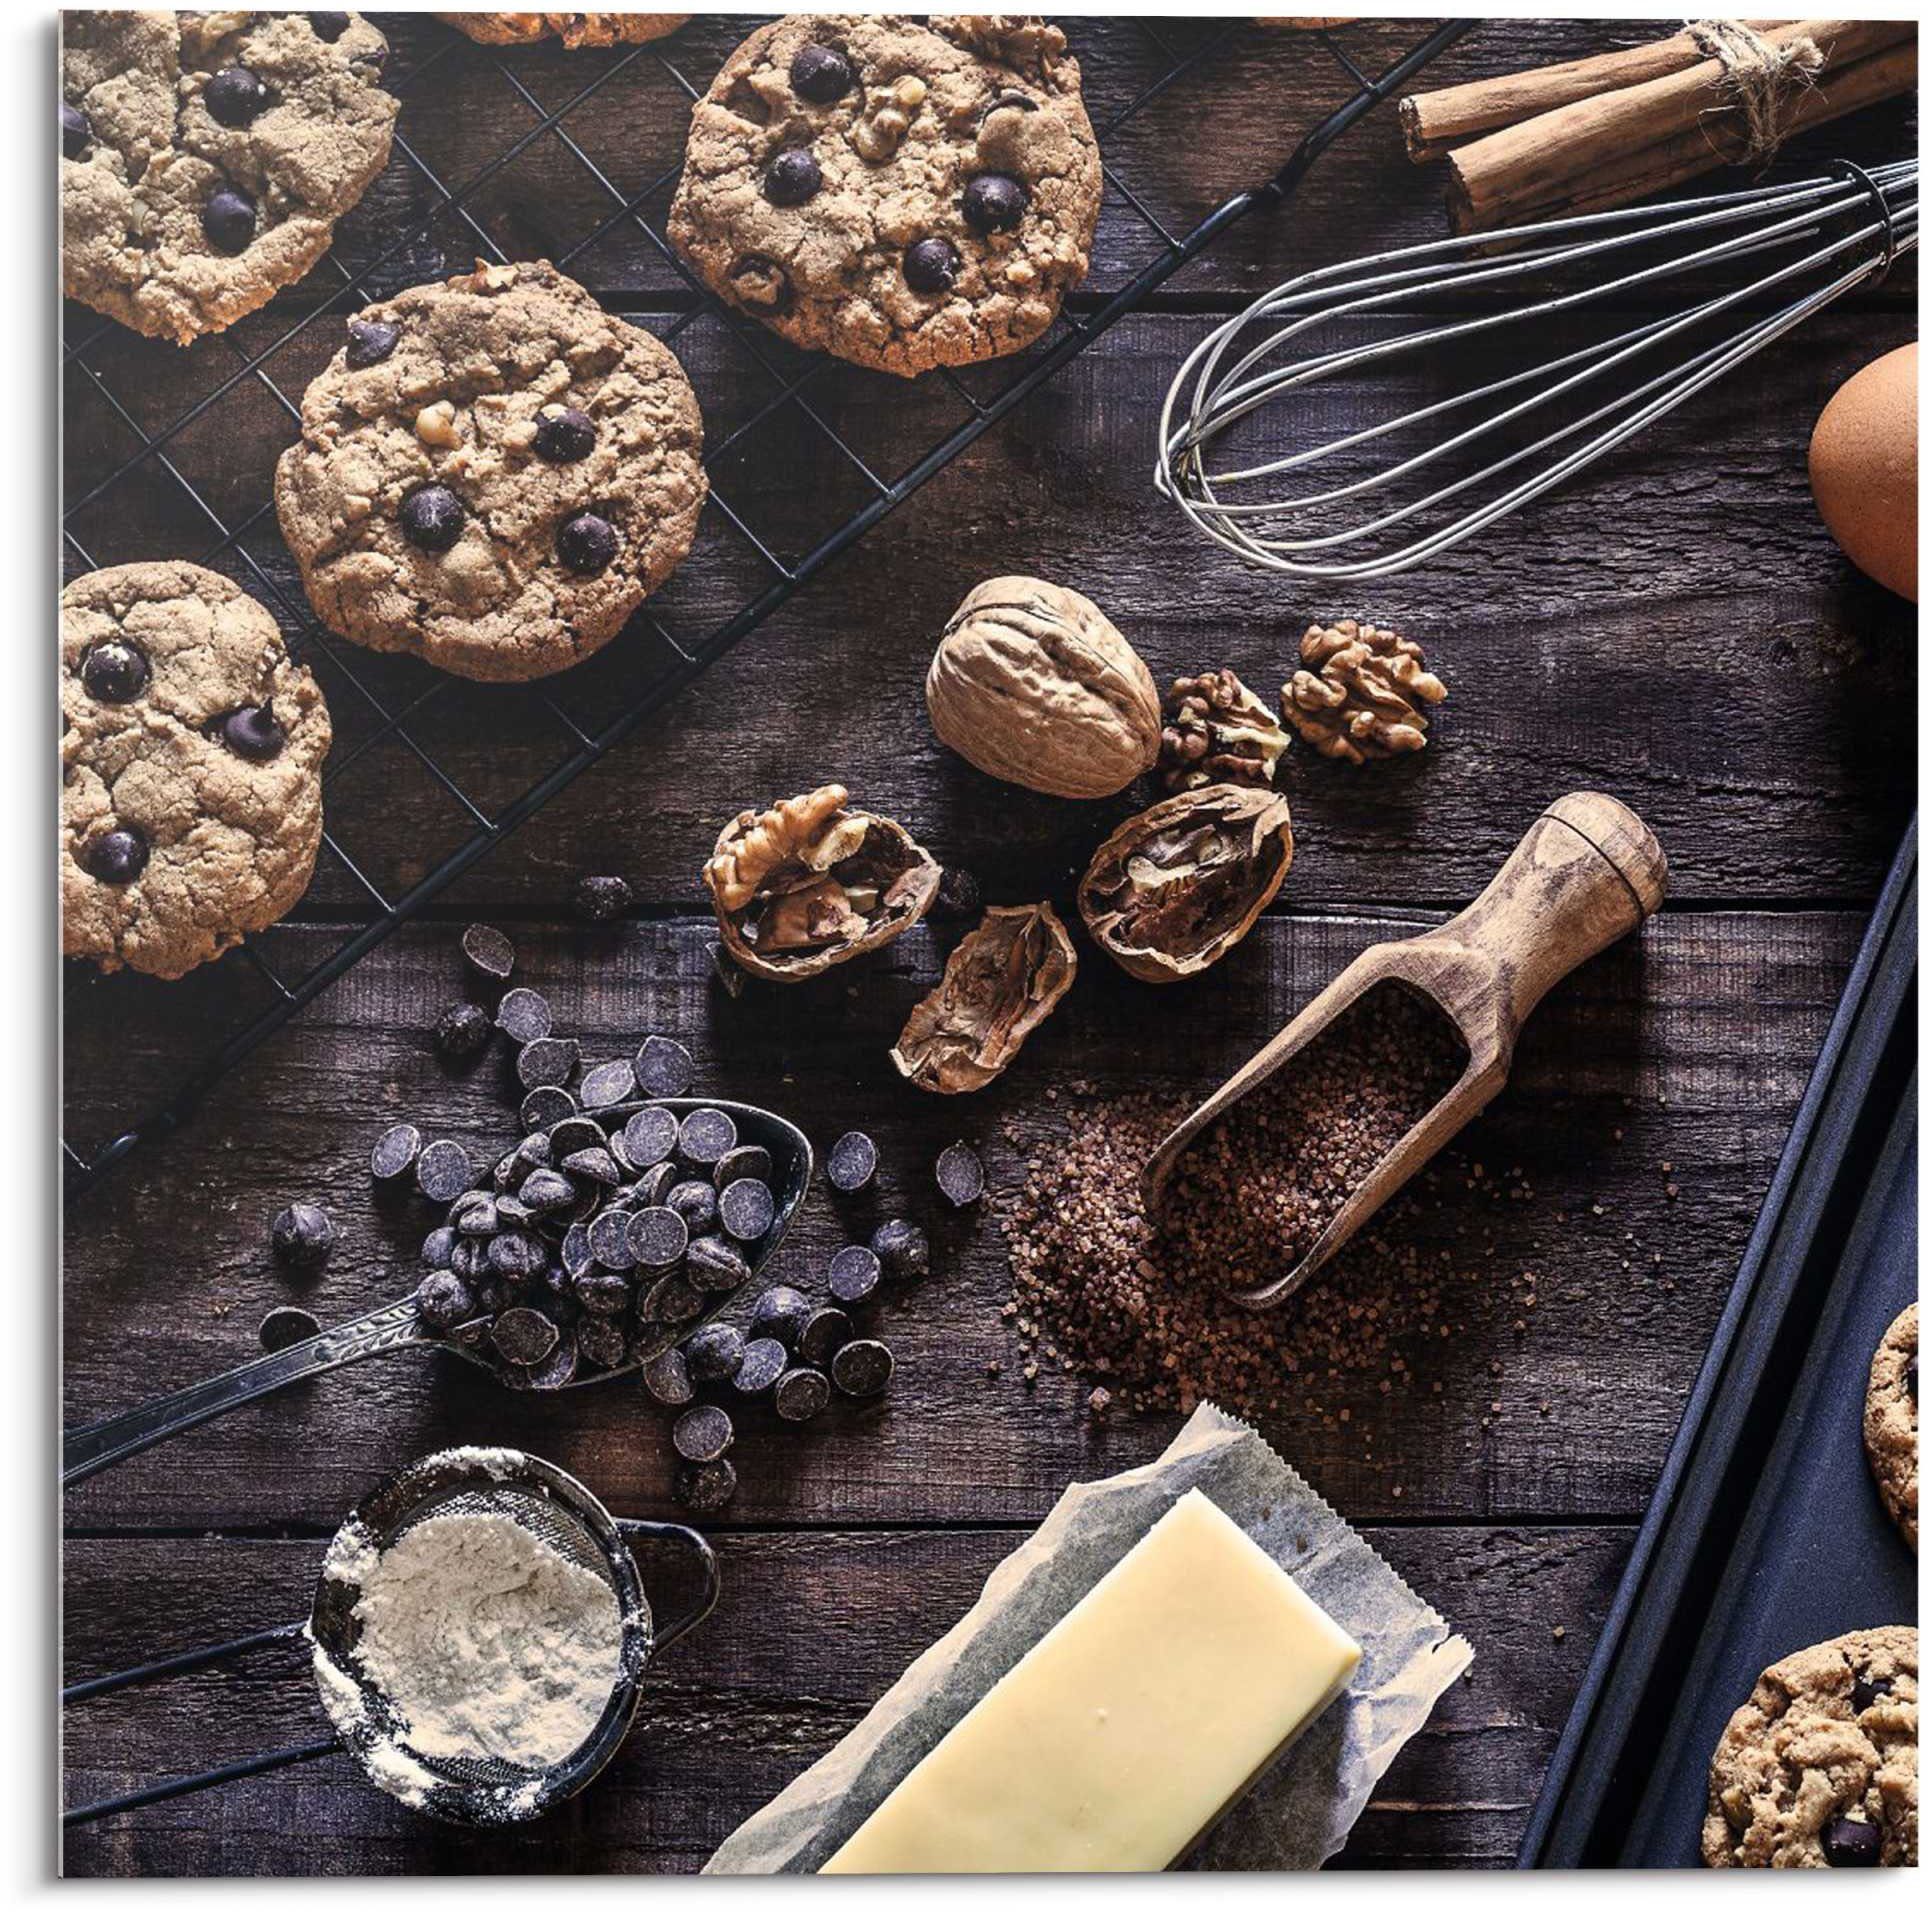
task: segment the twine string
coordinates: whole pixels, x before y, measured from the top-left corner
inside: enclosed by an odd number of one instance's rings
[[[1709,19],[1687,22],[1687,29],[1704,55],[1719,62],[1723,70],[1719,86],[1726,96],[1725,105],[1739,114],[1746,131],[1736,162],[1765,166],[1774,156],[1788,133],[1782,121],[1793,99],[1813,86],[1826,65],[1825,55],[1812,37],[1804,34],[1779,45],[1738,20]]]

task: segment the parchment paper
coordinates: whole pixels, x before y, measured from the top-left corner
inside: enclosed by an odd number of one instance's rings
[[[1360,1644],[1364,1656],[1351,1686],[1201,1842],[1187,1863],[1209,1869],[1312,1869],[1337,1853],[1394,1755],[1425,1721],[1439,1696],[1472,1663],[1472,1650],[1253,1429],[1208,1403],[1200,1406],[1159,1460],[1105,1480],[1071,1485],[1033,1536],[993,1570],[972,1610],[918,1659],[840,1743],[725,1840],[704,1870],[717,1873],[813,1872],[827,1859],[978,1699],[1189,1489],[1198,1488],[1244,1528]]]

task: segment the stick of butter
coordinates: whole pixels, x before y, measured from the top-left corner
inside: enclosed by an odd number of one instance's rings
[[[1361,1650],[1245,1532],[1199,1491],[1189,1492],[963,1717],[821,1869],[826,1873],[953,1873],[1159,1870],[1178,1859],[1254,1779],[1349,1683]]]

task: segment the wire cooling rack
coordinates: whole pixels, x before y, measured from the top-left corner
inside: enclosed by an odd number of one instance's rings
[[[407,213],[390,225],[384,179],[343,226],[323,263],[261,312],[179,356],[70,305],[61,367],[67,416],[63,560],[70,575],[137,557],[180,556],[229,573],[280,617],[293,653],[321,676],[338,732],[324,780],[330,791],[371,757],[400,781],[430,785],[457,828],[426,872],[402,884],[386,879],[366,841],[348,842],[333,798],[322,846],[343,896],[329,916],[349,925],[323,956],[288,975],[252,937],[215,967],[246,966],[219,1047],[179,1074],[146,1111],[111,1120],[104,1140],[62,1138],[67,1196],[82,1194],[140,1142],[174,1129],[218,1080],[731,649],[902,502],[1241,218],[1290,194],[1321,153],[1476,23],[1450,22],[1374,74],[1353,59],[1343,29],[1294,36],[1296,54],[1333,63],[1351,94],[1304,138],[1276,174],[1175,234],[1107,157],[1106,201],[1137,228],[1125,256],[1145,263],[1091,310],[1068,310],[1029,352],[983,367],[926,374],[954,421],[890,477],[830,420],[822,386],[837,362],[795,352],[706,293],[684,269],[662,231],[681,157],[637,183],[587,134],[599,105],[634,120],[638,87],[679,120],[751,22],[715,21],[653,45],[545,60],[482,48],[425,15],[377,17],[393,48],[385,85],[404,102],[390,163]],[[614,310],[628,305],[683,357],[704,408],[711,490],[690,571],[700,567],[705,539],[727,538],[733,549],[690,603],[654,596],[616,646],[638,659],[617,691],[584,703],[567,686],[591,665],[531,687],[492,689],[491,720],[553,726],[560,759],[521,791],[493,803],[473,795],[438,709],[469,687],[414,660],[378,657],[332,635],[313,619],[280,539],[269,485],[236,481],[231,449],[250,438],[277,450],[298,430],[300,391],[335,348],[339,324],[365,304],[483,259],[546,255],[597,293],[598,261],[619,248],[665,281],[663,294],[599,293]],[[1125,125],[1196,76],[1252,24],[1138,20],[1117,75],[1093,71],[1105,49],[1080,47],[1088,96],[1125,93],[1095,128],[1108,154]],[[759,439],[779,432],[786,461],[801,431],[848,511],[804,549],[790,556],[735,485]],[[567,154],[568,198],[587,201],[584,229],[558,238],[551,206],[482,208],[513,167],[540,146]],[[476,102],[461,124],[507,143],[431,156],[412,135],[408,103],[445,86]],[[716,327],[755,398],[724,402],[719,373],[708,390],[689,344],[698,327]],[[172,548],[141,548],[150,506],[159,506]]]

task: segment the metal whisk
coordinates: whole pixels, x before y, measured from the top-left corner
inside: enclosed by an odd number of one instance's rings
[[[1207,337],[1190,355],[1165,398],[1155,483],[1205,535],[1258,566],[1295,575],[1351,579],[1392,576],[1447,550],[1572,477],[1857,285],[1879,278],[1918,241],[1918,160],[1865,170],[1842,161],[1826,177],[1643,208],[1631,208],[1416,246],[1308,273],[1280,285]],[[1504,310],[1454,314],[1453,302],[1498,288],[1519,298]],[[1598,333],[1547,349],[1545,321]],[[1333,405],[1318,387],[1356,380],[1349,398]]]

